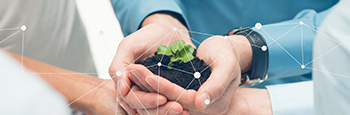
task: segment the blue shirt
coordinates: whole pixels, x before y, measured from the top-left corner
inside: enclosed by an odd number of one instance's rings
[[[257,30],[266,40],[269,45],[269,70],[268,74],[270,78],[294,76],[312,72],[309,70],[299,68],[301,63],[302,65],[300,40],[294,40],[296,39],[300,39],[300,27],[296,28],[287,35],[277,41],[288,53],[287,53],[274,42],[265,32],[269,34],[274,39],[276,39],[302,21],[306,24],[317,27],[327,13],[327,9],[334,5],[339,0],[282,0],[222,0],[218,1],[214,0],[111,0],[113,6],[122,29],[124,36],[126,36],[138,30],[144,18],[155,12],[164,11],[174,12],[179,14],[186,20],[186,24],[190,31],[194,31],[203,33],[207,33],[215,35],[222,35],[231,30],[240,27],[252,27],[258,22],[262,23],[264,32],[261,30]],[[304,64],[311,61],[312,47],[312,43],[314,38],[315,32],[305,27],[303,31],[304,45]],[[191,33],[191,36],[198,41],[201,42],[210,36],[201,34]],[[200,45],[196,42],[192,42],[197,46]],[[287,54],[294,56],[295,60]],[[299,64],[294,60],[301,62]],[[309,64],[306,67],[313,65]]]
[[[191,37],[197,41],[201,42],[212,35],[222,35],[231,30],[240,27],[253,27],[258,22],[263,25],[261,29],[254,29],[264,37],[268,45],[269,53],[269,71],[268,69],[269,80],[280,78],[285,78],[284,82],[292,82],[306,79],[299,77],[289,78],[292,76],[307,76],[310,81],[311,69],[300,68],[303,64],[306,67],[312,67],[312,45],[316,32],[314,29],[318,26],[329,11],[328,9],[338,2],[338,0],[146,0],[111,0],[113,6],[117,17],[120,23],[123,32],[125,36],[129,35],[137,30],[144,19],[150,14],[161,11],[166,11],[180,14],[185,21],[185,24],[191,32],[192,31],[204,33],[208,33],[209,35],[193,33],[195,32],[190,33]],[[286,104],[286,97],[294,95],[284,95],[279,92],[274,92],[273,90],[279,91],[284,90],[276,86],[271,86],[271,91],[268,87],[274,113],[278,113],[277,110],[283,111],[283,109],[278,109],[278,104]],[[288,87],[296,85],[294,84],[284,87],[292,94],[296,94],[298,89]],[[312,93],[311,87],[301,91],[301,93]],[[274,98],[279,98],[279,103],[275,103]],[[298,104],[298,100],[291,100]],[[296,99],[302,99],[303,96],[300,96]],[[307,110],[303,113],[307,113],[311,110]],[[197,46],[200,44],[192,42]],[[299,24],[301,20],[304,24]],[[305,84],[311,85],[308,83],[300,83]]]

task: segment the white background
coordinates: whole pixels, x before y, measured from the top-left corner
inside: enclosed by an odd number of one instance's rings
[[[79,12],[86,29],[94,61],[99,77],[105,79],[110,79],[110,77],[107,73],[108,73],[108,69],[115,54],[119,43],[123,39],[123,35],[120,28],[119,23],[116,17],[113,9],[111,5],[110,0],[76,0],[78,9]],[[103,30],[103,37],[98,33]],[[105,38],[106,44],[104,41]]]

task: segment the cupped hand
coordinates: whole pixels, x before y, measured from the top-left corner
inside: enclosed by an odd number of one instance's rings
[[[117,92],[120,96],[120,102],[124,103],[126,111],[130,114],[135,114],[137,109],[153,109],[160,105],[167,107],[167,102],[161,100],[167,100],[167,98],[154,92],[155,90],[142,82],[136,82],[132,77],[139,71],[129,71],[127,68],[136,62],[141,61],[153,55],[159,45],[165,45],[169,46],[169,44],[175,41],[180,40],[184,40],[188,44],[194,46],[189,38],[185,39],[184,35],[177,32],[179,30],[187,30],[187,28],[181,24],[178,20],[169,15],[165,14],[154,14],[147,17],[142,24],[142,28],[128,36],[122,40],[119,46],[116,54],[113,60],[109,70],[111,74],[110,74],[115,83],[115,88]],[[179,104],[173,108],[182,108]],[[154,104],[158,100],[162,101],[156,105]]]
[[[153,88],[157,88],[159,83],[159,93],[163,94],[170,100],[175,100],[181,104],[184,108],[189,110],[193,114],[222,114],[226,113],[231,103],[232,96],[233,96],[240,83],[240,79],[241,71],[249,69],[251,58],[250,45],[248,40],[243,36],[228,36],[227,38],[223,36],[214,36],[209,38],[202,42],[197,51],[197,56],[205,61],[209,65],[212,72],[208,80],[204,83],[202,85],[197,92],[193,90],[186,90],[179,86],[163,78],[158,78],[160,76],[150,75],[145,78],[147,83]]]

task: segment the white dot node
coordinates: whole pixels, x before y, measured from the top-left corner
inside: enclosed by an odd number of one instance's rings
[[[221,53],[220,58],[223,58],[225,56],[222,54]]]
[[[305,67],[305,65],[301,65],[301,68],[304,69]]]
[[[104,35],[104,31],[102,30],[100,30],[99,33],[100,35]]]
[[[177,31],[177,28],[175,27],[174,26],[173,31]]]
[[[224,36],[225,41],[228,37],[226,36]]]
[[[122,72],[121,71],[117,71],[116,74],[117,76],[121,76]]]
[[[198,79],[202,76],[201,75],[199,72],[195,72],[194,75],[195,78]]]
[[[24,31],[28,28],[24,25],[22,25],[21,28],[22,31]]]
[[[207,99],[203,102],[207,105],[211,102],[209,101],[211,100]]]
[[[261,47],[262,52],[263,51],[266,51],[267,49],[267,45],[266,47],[265,45]]]
[[[259,30],[260,29],[262,28],[262,24],[260,23],[256,23],[255,26],[255,28]]]
[[[299,24],[302,25],[304,24],[303,21],[300,21]]]
[[[160,66],[162,65],[161,62],[158,62],[157,65]]]

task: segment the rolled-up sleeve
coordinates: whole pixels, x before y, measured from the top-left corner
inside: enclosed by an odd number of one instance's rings
[[[311,62],[312,58],[312,52],[313,42],[316,32],[316,27],[318,27],[330,9],[323,11],[318,13],[314,10],[304,10],[298,13],[292,20],[276,23],[271,24],[263,25],[261,29],[254,29],[258,32],[264,37],[268,45],[269,55],[269,69],[268,74],[270,79],[273,78],[280,78],[294,76],[298,76],[312,72],[310,69],[304,69],[300,66],[305,65],[305,67],[313,67]]]

